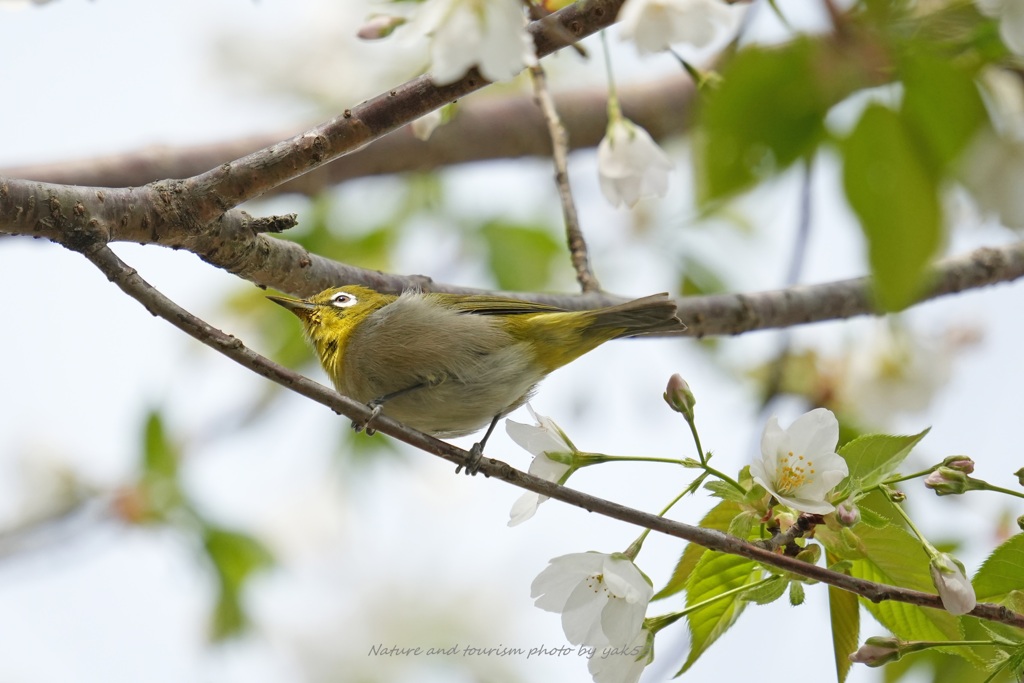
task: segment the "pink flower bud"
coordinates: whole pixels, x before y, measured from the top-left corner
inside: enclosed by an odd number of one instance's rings
[[[902,655],[900,649],[901,643],[898,639],[889,637],[871,637],[855,652],[848,656],[851,662],[865,664],[870,667],[878,667],[899,660]]]
[[[696,402],[695,398],[686,381],[678,374],[673,374],[668,382],[665,394],[663,396],[665,400],[672,409],[682,414],[689,420],[693,420],[693,410]]]
[[[973,474],[975,467],[975,463],[970,457],[963,455],[948,456],[943,462],[941,466],[967,474]]]
[[[846,527],[850,527],[854,526],[861,521],[861,514],[856,504],[848,502],[843,502],[837,506],[836,513],[836,518],[839,523]]]

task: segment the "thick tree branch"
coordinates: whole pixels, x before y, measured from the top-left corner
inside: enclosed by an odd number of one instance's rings
[[[520,487],[605,516],[692,542],[709,549],[741,556],[781,570],[787,571],[855,593],[875,602],[890,600],[943,610],[940,596],[859,579],[766,550],[741,539],[713,530],[693,526],[629,508],[613,502],[555,484],[520,471],[501,461],[486,458],[481,463],[480,472]],[[135,270],[125,265],[106,245],[80,243],[69,247],[80,251],[123,291],[140,302],[152,314],[162,318],[207,345],[257,373],[356,421],[363,421],[371,414],[367,407],[270,361],[244,346],[240,340],[212,327],[175,304],[142,279]],[[374,420],[375,429],[441,458],[463,466],[470,460],[470,454],[466,451],[411,429],[382,415]],[[979,604],[969,614],[980,618],[1024,628],[1024,616],[999,605]]]
[[[418,140],[406,126],[266,193],[293,192],[313,196],[328,187],[358,177],[416,171],[429,171],[448,165],[484,160],[550,156],[552,150],[545,120],[530,97],[518,93],[471,97],[459,103],[454,120],[435,130],[428,141]],[[138,186],[168,178],[188,178],[294,135],[293,129],[269,135],[254,136],[223,143],[176,148],[154,147],[128,153],[87,159],[0,169],[0,177],[31,179],[48,183],[112,188]],[[624,113],[658,140],[683,133],[689,128],[695,89],[689,76],[679,75],[619,90]],[[607,91],[603,87],[551,94],[567,132],[570,150],[596,147],[605,133]]]

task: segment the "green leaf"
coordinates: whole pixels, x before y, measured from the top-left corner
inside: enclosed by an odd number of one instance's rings
[[[691,607],[720,596],[731,590],[754,583],[762,577],[763,571],[757,563],[734,555],[713,551],[709,551],[703,554],[690,576],[686,589],[687,595],[687,606]],[[691,635],[691,648],[686,661],[678,673],[686,672],[705,650],[733,625],[748,603],[741,599],[737,593],[714,601],[687,614],[687,620]]]
[[[860,617],[858,595],[837,588],[829,585],[828,590],[830,619],[834,659],[838,683],[844,683],[852,664],[848,657],[859,648]]]
[[[955,161],[986,119],[986,112],[975,79],[975,69],[965,61],[952,61],[916,48],[903,56],[900,63],[904,88],[902,111],[903,117],[922,148],[926,150],[932,162],[931,167],[937,173]]]
[[[875,296],[881,308],[887,311],[899,310],[914,302],[923,293],[927,264],[940,244],[942,219],[937,177],[930,167],[931,160],[919,149],[901,116],[887,107],[875,103],[866,109],[853,132],[840,146],[844,162],[843,179],[847,199],[860,220],[867,242]]]
[[[874,487],[895,472],[914,446],[929,432],[930,428],[915,435],[897,436],[876,434],[861,436],[845,444],[838,450],[838,454],[845,459],[849,468],[848,478],[840,483],[840,488],[848,487],[848,491],[864,490]]]
[[[147,415],[144,428],[143,451],[143,473],[145,478],[155,480],[169,480],[176,481],[178,469],[178,451],[166,436],[161,415],[158,411],[154,410]]]
[[[791,606],[799,606],[803,604],[805,600],[805,590],[803,584],[798,581],[791,581],[789,587],[789,599]]]
[[[481,231],[488,248],[488,262],[497,282],[498,288],[523,291],[540,290],[548,286],[551,274],[553,258],[561,253],[562,246],[555,241],[547,230],[533,226],[520,225],[497,221],[492,221],[482,227]]]
[[[693,570],[702,556],[706,552],[705,548],[694,543],[688,543],[685,548],[667,584],[653,596],[652,600],[662,599],[675,594],[684,589]],[[733,519],[742,512],[742,508],[737,503],[730,501],[723,501],[710,510],[699,523],[700,527],[725,532],[729,529]]]
[[[204,529],[203,544],[217,575],[219,589],[217,603],[214,610],[211,627],[211,638],[218,640],[240,633],[247,626],[247,619],[241,600],[241,594],[245,583],[255,571],[269,567],[273,564],[272,554],[258,541],[249,535],[210,526]]]
[[[762,178],[785,169],[798,159],[811,154],[824,135],[824,116],[833,102],[821,77],[820,55],[822,48],[818,41],[803,36],[780,47],[746,47],[724,68],[721,86],[708,92],[697,129],[704,135],[697,137],[695,148],[702,199],[706,201],[722,198],[742,190]]]
[[[746,494],[740,491],[731,484],[719,479],[711,479],[704,484],[704,488],[711,492],[713,496],[726,500],[737,502],[743,502]]]
[[[851,576],[868,580],[935,594],[935,589],[929,572],[929,559],[920,542],[901,526],[893,525],[878,529],[865,525],[857,525],[857,531],[862,557],[852,560],[850,571]],[[946,611],[891,601],[876,603],[864,601],[866,608],[881,624],[899,638],[906,640],[958,640],[962,635],[958,620]],[[831,542],[832,534],[825,533],[815,535],[832,553]],[[948,652],[962,656],[972,656],[967,652],[961,652],[962,648],[950,648]]]
[[[739,599],[748,602],[752,602],[761,605],[768,604],[775,601],[783,596],[790,582],[781,576],[775,576],[770,578],[764,583],[739,594]]]
[[[1000,602],[1014,591],[1024,591],[1024,533],[1017,533],[995,549],[984,562],[972,580],[978,602]]]

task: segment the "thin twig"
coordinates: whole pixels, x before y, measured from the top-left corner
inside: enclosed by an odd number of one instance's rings
[[[501,461],[485,458],[480,464],[480,472],[519,487],[615,519],[695,543],[706,548],[740,556],[855,593],[875,602],[890,600],[939,609],[943,609],[940,596],[859,579],[757,547],[746,541],[715,530],[693,526],[634,509],[541,479],[518,470]],[[138,301],[152,314],[161,317],[198,340],[257,373],[354,420],[365,420],[371,413],[367,407],[270,361],[244,346],[240,340],[213,327],[179,307],[141,278],[136,271],[125,264],[106,246],[77,244],[75,250],[80,251],[125,293]],[[465,465],[471,457],[469,452],[409,428],[381,414],[374,422],[376,430],[450,462]],[[976,617],[1024,628],[1024,616],[999,605],[978,604],[970,614]]]
[[[538,64],[530,68],[536,103],[544,114],[552,144],[552,156],[555,167],[555,179],[561,203],[570,258],[579,283],[583,292],[600,292],[600,286],[592,270],[589,259],[587,245],[581,229],[569,180],[567,163],[568,137],[548,87],[544,69]]]

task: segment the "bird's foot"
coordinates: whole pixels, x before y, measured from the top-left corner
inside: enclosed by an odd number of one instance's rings
[[[473,476],[478,473],[482,459],[483,453],[483,442],[473,444],[469,452],[470,455],[466,463],[459,465],[456,470],[457,475],[465,468],[466,475]]]
[[[375,400],[366,405],[371,409],[371,414],[366,420],[361,422],[357,421],[352,421],[352,428],[357,433],[365,430],[366,434],[371,437],[377,431],[370,426],[375,419],[381,414],[382,408],[382,404]]]

